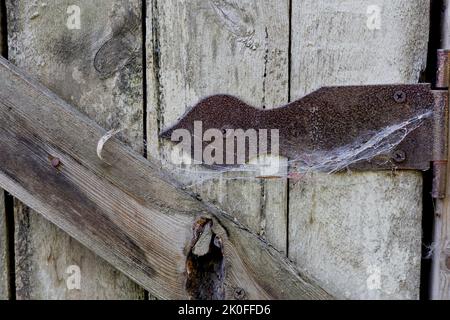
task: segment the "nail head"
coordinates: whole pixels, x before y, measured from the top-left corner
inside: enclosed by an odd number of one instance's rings
[[[61,164],[59,163],[61,163],[59,158],[53,158],[51,161],[51,165],[56,168]]]

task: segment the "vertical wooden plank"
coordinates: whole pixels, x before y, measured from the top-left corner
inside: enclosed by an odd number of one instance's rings
[[[446,300],[450,299],[450,184],[450,170],[447,170],[447,182],[446,195],[444,199],[437,199],[436,201],[434,221],[432,265],[431,274],[430,298],[434,300]],[[441,3],[443,4],[441,20],[441,48],[450,50],[450,0],[445,0]]]
[[[442,2],[441,15],[441,48],[444,49],[449,49],[450,47],[450,1],[448,0],[443,0]]]
[[[10,299],[9,290],[9,260],[8,243],[5,204],[5,197],[4,190],[0,189],[0,300]],[[5,23],[5,19],[4,4],[2,0],[0,2],[0,53],[3,57],[6,53],[4,50],[6,30],[4,29]]]
[[[6,39],[5,40],[6,30],[4,30],[5,21],[4,2],[3,0],[0,0],[0,51],[1,55],[4,55],[4,46]]]
[[[148,111],[148,151],[150,156],[159,157],[165,165],[170,164],[170,147],[158,138],[159,132],[171,125],[190,107],[206,96],[221,93],[232,94],[255,106],[270,108],[288,102],[289,1],[224,0],[164,1],[147,1],[148,13],[147,47]],[[234,214],[236,218],[260,234],[264,235],[280,249],[285,250],[286,244],[287,182],[282,180],[268,182],[252,179],[233,179],[233,175],[225,175],[218,179],[208,180],[195,186],[195,190],[205,199],[218,205]]]
[[[444,199],[436,199],[435,207],[432,252],[432,263],[430,281],[430,299],[435,300],[450,300],[450,189],[449,183],[450,181],[450,171],[447,171],[447,181],[446,194]],[[450,135],[448,137],[450,140]]]
[[[396,299],[400,298],[415,299],[419,297],[421,241],[422,180],[420,172],[373,173],[367,172],[335,175],[314,175],[290,184],[289,229],[289,257],[321,281],[325,289],[338,295],[353,298]],[[292,0],[292,68],[291,87],[292,99],[300,97],[322,86],[329,85],[389,83],[416,83],[426,63],[429,20],[429,1],[415,0],[366,0],[362,1]]]
[[[105,128],[124,128],[121,138],[133,146],[136,151],[143,152],[143,108],[141,42],[141,5],[139,0],[125,1],[52,0],[48,1],[7,1],[10,60],[17,65],[35,76],[52,90],[85,113]],[[142,299],[145,292],[130,280],[24,205],[16,201],[15,207],[16,215],[15,231],[16,272],[17,299]],[[73,273],[70,269],[71,264],[80,267],[81,288],[69,290],[66,282]]]

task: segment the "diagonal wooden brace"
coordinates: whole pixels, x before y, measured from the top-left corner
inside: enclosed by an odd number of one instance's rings
[[[186,192],[155,162],[145,159],[114,139],[106,144],[102,153],[105,163],[96,156],[96,144],[105,133],[103,129],[5,60],[0,58],[0,186],[38,212],[137,282],[158,298],[175,299],[329,299],[333,297],[319,287],[316,281],[299,272],[282,254],[220,210],[196,199],[193,195]]]

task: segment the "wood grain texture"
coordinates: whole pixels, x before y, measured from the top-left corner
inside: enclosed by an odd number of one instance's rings
[[[450,300],[450,184],[450,170],[447,170],[446,191],[446,197],[443,199],[437,199],[435,209],[433,243],[433,257],[431,275],[430,298],[436,300]],[[450,49],[450,1],[444,0],[441,20],[441,49]]]
[[[436,199],[434,222],[433,247],[432,255],[433,259],[432,264],[430,294],[430,298],[434,300],[450,300],[450,218],[450,186],[448,185],[450,181],[450,171],[447,171],[447,178],[446,194],[444,199]]]
[[[136,0],[130,1],[51,1],[7,1],[9,38],[9,57],[11,61],[37,77],[45,84],[105,128],[127,128],[121,138],[139,152],[143,152],[143,122],[142,67],[140,55],[141,35],[140,2]],[[17,299],[141,299],[144,295],[143,290],[43,218],[20,203],[16,203],[16,243]],[[66,283],[68,275],[65,270],[71,265],[78,265],[81,270],[81,290],[68,290]],[[66,24],[74,12],[67,9],[72,5],[80,7],[80,29],[69,29]],[[66,211],[71,208],[60,208]]]
[[[115,139],[108,142],[103,152],[106,163],[97,158],[96,146],[99,139],[105,134],[104,130],[42,86],[30,79],[6,60],[0,59],[0,135],[0,186],[4,188],[143,286],[158,298],[188,298],[193,296],[187,289],[187,280],[197,271],[194,264],[189,264],[195,242],[202,221],[209,221],[213,235],[210,248],[220,248],[221,267],[213,273],[219,276],[211,281],[220,288],[219,296],[228,299],[235,297],[236,290],[242,288],[247,299],[275,298],[320,299],[331,299],[330,295],[315,285],[315,281],[298,270],[280,253],[242,225],[238,224],[226,213],[207,203],[197,200],[193,194],[183,191],[181,186],[165,172],[155,160],[147,160]],[[210,285],[209,278],[199,276],[200,285]],[[52,162],[55,158],[59,159],[59,163]]]
[[[171,144],[160,140],[158,136],[161,131],[169,127],[190,107],[206,96],[221,93],[232,94],[257,107],[271,108],[287,103],[288,97],[289,5],[289,1],[220,0],[168,1],[153,0],[147,2],[147,42],[148,106],[148,122],[149,154],[160,159],[164,165],[170,167]],[[226,174],[216,179],[212,179],[196,184],[193,188],[203,199],[218,205],[235,216],[240,221],[268,240],[281,250],[286,251],[287,221],[287,180],[263,181],[256,179],[239,179],[231,174]]]
[[[443,0],[442,2],[441,17],[441,48],[444,49],[450,49],[450,1],[448,0]]]
[[[4,195],[4,191],[0,189],[0,300],[9,299],[9,266],[8,259],[9,261],[8,243],[6,221],[6,217]],[[0,0],[0,54],[5,55],[4,48],[6,30],[3,29],[5,18],[5,12],[2,11],[3,6],[1,6],[2,2]]]
[[[10,290],[9,285],[10,281],[9,258],[8,237],[6,219],[4,191],[1,189],[0,196],[0,300],[6,300],[10,298]]]
[[[314,175],[290,184],[289,225],[289,257],[320,280],[321,284],[331,292],[350,298],[397,299],[417,299],[419,294],[421,243],[422,180],[420,173],[411,172],[379,173],[367,173],[335,175]],[[416,83],[426,62],[429,21],[429,2],[420,0],[358,1],[292,0],[292,44],[291,99],[296,99],[322,86],[329,85],[392,83]],[[377,5],[380,9],[380,29],[368,28],[368,5]]]
[[[4,56],[5,52],[3,52],[5,47],[6,40],[5,35],[6,37],[7,31],[3,29],[5,25],[4,23],[6,20],[6,12],[4,12],[3,0],[1,1],[0,2],[0,54]]]

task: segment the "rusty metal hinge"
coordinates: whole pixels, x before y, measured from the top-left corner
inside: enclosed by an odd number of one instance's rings
[[[217,95],[205,98],[188,111],[176,124],[162,133],[162,137],[169,139],[177,129],[187,130],[192,139],[201,139],[203,148],[209,144],[211,139],[202,140],[197,131],[194,123],[201,123],[202,134],[210,129],[226,132],[231,129],[254,130],[275,129],[279,131],[279,154],[288,158],[293,167],[304,168],[308,166],[334,172],[347,168],[354,170],[427,170],[432,167],[434,171],[433,197],[440,198],[445,195],[445,181],[447,162],[449,57],[449,51],[439,51],[439,65],[435,89],[429,84],[372,85],[324,87],[300,99],[275,109],[257,109],[234,97],[227,95]],[[346,159],[341,166],[318,166],[322,158],[330,162]],[[194,143],[190,155],[195,156]]]
[[[435,115],[434,145],[433,172],[433,179],[432,194],[433,198],[444,198],[446,194],[447,163],[448,161],[448,138],[449,134],[448,127],[448,115],[450,67],[450,50],[438,50],[437,57],[437,63],[436,84],[435,82],[436,92],[440,94],[436,101],[437,107],[440,103],[442,107],[436,109],[442,110]]]

